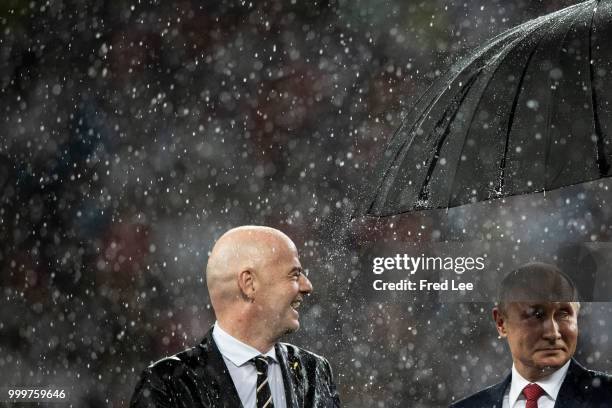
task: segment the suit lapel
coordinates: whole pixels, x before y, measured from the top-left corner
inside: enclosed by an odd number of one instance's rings
[[[303,388],[304,384],[304,380],[302,374],[301,365],[297,356],[288,356],[287,348],[280,343],[276,343],[275,348],[276,354],[280,364],[282,373],[287,405],[287,408],[299,408],[304,406],[304,392]]]
[[[509,374],[503,381],[490,388],[489,395],[491,400],[490,403],[492,403],[494,408],[503,408],[503,401],[506,388],[508,387],[511,381],[511,374]]]
[[[554,408],[587,408],[587,401],[584,400],[583,392],[580,392],[583,386],[582,382],[585,377],[586,370],[582,367],[572,358],[568,371],[558,394]]]
[[[200,345],[206,355],[206,362],[205,371],[203,376],[207,387],[210,391],[209,397],[212,401],[212,407],[223,407],[228,408],[243,407],[236,389],[222,356],[212,336],[212,328]]]

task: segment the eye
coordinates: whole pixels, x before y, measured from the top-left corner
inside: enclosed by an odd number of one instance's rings
[[[535,308],[531,308],[527,311],[526,316],[529,318],[541,319],[545,318],[546,314],[544,310],[543,309]]]
[[[569,310],[563,309],[558,312],[559,317],[564,318],[568,318],[572,316],[572,314]]]

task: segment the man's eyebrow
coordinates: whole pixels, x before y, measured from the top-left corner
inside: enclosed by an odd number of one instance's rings
[[[543,303],[537,303],[533,302],[535,303],[528,303],[527,302],[526,307],[534,309],[542,308],[546,308],[546,305]]]
[[[562,308],[572,307],[573,306],[572,302],[566,301],[561,301],[563,302],[558,302],[559,307]]]
[[[303,274],[303,270],[302,267],[300,267],[294,266],[289,273],[291,274],[292,273],[297,272],[301,274],[302,272]]]

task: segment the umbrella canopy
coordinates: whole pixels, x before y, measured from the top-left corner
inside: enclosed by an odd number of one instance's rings
[[[361,214],[380,216],[397,214],[414,210],[452,207],[484,200],[548,190],[610,176],[612,157],[612,0],[600,0],[581,3],[525,23],[497,36],[455,66],[423,95],[394,135],[378,166],[378,180],[360,209]]]

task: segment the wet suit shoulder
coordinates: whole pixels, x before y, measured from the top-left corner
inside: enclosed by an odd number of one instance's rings
[[[190,348],[172,356],[157,361],[144,370],[137,384],[130,404],[132,408],[158,407],[213,408],[234,408],[241,407],[241,402],[228,370],[218,349],[213,339],[211,330],[198,346]]]
[[[497,384],[480,391],[462,400],[450,405],[450,408],[474,408],[478,407],[487,408],[502,408],[503,397],[505,389],[510,383],[511,375],[508,375],[503,381]]]
[[[339,396],[333,378],[331,367],[328,361],[324,358],[318,355],[290,344],[280,342],[277,346],[277,356],[279,356],[282,362],[281,367],[285,384],[285,390],[290,382],[291,393],[287,395],[287,401],[292,401],[286,406],[299,407],[336,408],[340,406]]]
[[[157,407],[216,408],[233,408],[242,407],[238,394],[222,357],[213,339],[211,330],[199,345],[158,361],[144,370],[132,396],[130,407],[134,408]],[[338,394],[333,380],[331,368],[327,360],[315,354],[286,343],[278,343],[275,348],[280,361],[285,388],[286,399],[288,408],[300,407],[335,408],[340,406]]]

